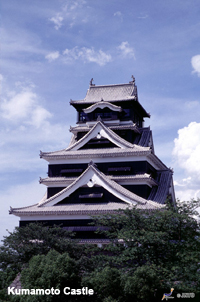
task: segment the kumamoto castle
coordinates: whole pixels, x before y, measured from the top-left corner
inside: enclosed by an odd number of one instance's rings
[[[11,208],[9,213],[20,217],[20,226],[24,226],[32,222],[40,221],[50,225],[61,225],[67,229],[76,232],[76,237],[89,242],[100,240],[102,235],[93,233],[97,227],[91,226],[92,216],[111,213],[118,209],[124,209],[134,207],[143,210],[156,210],[163,209],[167,198],[175,206],[175,198],[173,182],[173,172],[155,155],[152,134],[150,127],[144,127],[144,118],[149,118],[150,114],[143,108],[138,99],[137,87],[133,76],[132,81],[126,84],[106,85],[94,85],[92,79],[88,90],[84,99],[78,100],[71,100],[70,104],[74,107],[78,114],[76,126],[70,127],[72,137],[68,147],[62,150],[51,152],[40,152],[40,157],[48,162],[48,178],[40,178],[40,183],[47,187],[47,193],[39,203],[21,208]]]

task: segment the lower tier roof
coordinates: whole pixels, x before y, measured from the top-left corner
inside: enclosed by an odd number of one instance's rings
[[[87,169],[71,184],[50,198],[45,197],[37,204],[27,207],[10,209],[10,213],[20,217],[25,216],[45,216],[47,220],[48,217],[56,215],[57,219],[62,216],[62,220],[64,215],[92,215],[110,213],[119,209],[134,208],[145,210],[151,210],[162,209],[165,207],[164,202],[166,199],[172,179],[172,174],[170,170],[160,174],[159,189],[154,195],[152,193],[153,200],[147,200],[133,193],[105,175],[96,168],[93,162],[91,162]],[[82,202],[78,203],[66,203],[60,204],[60,202],[69,196],[79,188],[83,186],[88,186],[88,188],[95,186],[100,186],[119,199],[119,202],[110,202],[86,203]]]
[[[112,175],[106,175],[106,177],[117,182],[121,184],[121,183],[129,181],[132,184],[136,184],[140,182],[140,183],[149,184],[150,186],[157,185],[157,182],[152,178],[150,174],[144,173],[143,174],[129,175],[120,175],[116,176]],[[67,186],[75,181],[77,177],[48,177],[46,178],[40,178],[40,183],[41,183],[50,187],[53,186]]]
[[[119,210],[119,209],[124,210],[128,208],[130,209],[134,207],[134,205],[129,205],[126,203],[109,202],[107,203],[95,203],[97,204],[92,203],[66,204],[68,205],[52,206],[38,207],[38,204],[29,207],[13,209],[10,210],[10,214],[13,214],[17,216],[36,216],[40,215],[45,216],[48,220],[48,216],[53,215],[89,215],[95,215],[111,213],[114,211]],[[145,210],[149,210],[162,209],[164,206],[148,200],[147,204],[143,205],[144,204],[137,204],[136,208]]]

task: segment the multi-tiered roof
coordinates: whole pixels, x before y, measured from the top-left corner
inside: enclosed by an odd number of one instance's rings
[[[175,205],[175,199],[172,175],[172,170],[166,167],[162,161],[155,155],[151,129],[143,126],[145,118],[149,118],[150,114],[142,107],[138,100],[137,88],[134,77],[132,81],[127,84],[95,86],[91,81],[85,98],[81,100],[71,100],[70,103],[78,112],[77,126],[70,127],[72,138],[69,146],[65,149],[53,152],[41,152],[39,156],[49,162],[48,178],[41,178],[39,182],[47,186],[47,195],[38,203],[28,207],[11,209],[10,213],[20,217],[20,225],[25,225],[32,221],[41,221],[51,224],[62,224],[66,227],[77,232],[78,236],[82,238],[89,238],[94,236],[95,227],[88,225],[93,215],[111,213],[115,210],[134,207],[146,210],[154,210],[164,208],[167,197]]]

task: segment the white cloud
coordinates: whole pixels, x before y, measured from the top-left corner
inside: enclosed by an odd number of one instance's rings
[[[63,24],[63,19],[64,19],[59,12],[58,14],[57,12],[56,16],[53,17],[48,20],[52,21],[55,25],[55,29],[58,30]]]
[[[118,18],[118,21],[119,19],[122,23],[123,19],[123,15],[122,15],[121,11],[117,11],[114,13],[114,17]]]
[[[45,56],[46,59],[50,62],[51,62],[59,58],[60,54],[59,55],[59,51],[54,51],[56,52],[52,52]]]
[[[0,105],[0,158],[1,174],[12,169],[12,172],[17,171],[34,171],[40,168],[41,164],[39,157],[39,150],[52,150],[65,148],[70,140],[69,125],[67,124],[50,123],[51,113],[42,105],[43,101],[39,95],[34,90],[34,85],[17,82],[13,90],[5,86],[1,97],[2,101]]]
[[[121,17],[122,15],[123,14],[119,11],[118,11],[114,13],[114,17],[115,16]]]
[[[194,179],[196,176],[200,181],[200,134],[199,136],[200,130],[200,123],[195,122],[191,122],[188,126],[178,130],[178,136],[179,137],[174,140],[175,145],[173,150],[173,154],[178,163],[180,167],[184,169]]]
[[[0,115],[5,119],[13,123],[27,124],[31,124],[36,127],[38,127],[49,118],[51,117],[51,114],[44,108],[39,104],[39,97],[34,91],[33,93],[33,89],[30,85],[29,87],[17,87],[21,89],[18,92],[14,91],[7,93],[0,105]]]
[[[176,198],[180,199],[182,201],[188,201],[194,198],[195,200],[199,198],[200,198],[200,190],[198,189],[191,189],[187,187],[189,186],[181,187],[181,189],[176,187],[175,185],[176,197]]]
[[[65,62],[71,62],[80,58],[81,54],[81,48],[80,50],[77,46],[71,49],[66,49],[63,51],[63,55],[66,56]]]
[[[1,174],[12,170],[12,172],[27,171],[31,171],[41,170],[44,164],[45,165],[44,161],[41,162],[39,155],[39,150],[46,151],[50,151],[59,150],[67,147],[70,140],[71,134],[69,131],[69,124],[51,124],[47,121],[37,128],[30,125],[32,124],[22,125],[18,125],[15,127],[10,126],[10,125],[0,129],[0,158]]]
[[[51,18],[49,20],[54,23],[56,31],[57,30],[59,29],[64,25],[65,21],[66,23],[68,22],[70,28],[79,23],[85,23],[89,20],[88,15],[88,7],[86,6],[87,2],[83,0],[76,1],[72,0],[67,0],[66,4],[61,8],[60,12],[57,13]]]
[[[148,18],[148,15],[146,14],[139,14],[141,15],[137,18],[140,19],[144,19]]]
[[[123,57],[129,57],[129,58],[131,57],[135,59],[134,49],[131,47],[130,47],[128,42],[126,41],[124,42],[123,42],[116,48],[120,50]]]
[[[197,73],[199,77],[200,75],[200,55],[196,55],[192,57],[191,62],[192,66],[194,70],[193,69],[193,73]]]
[[[199,180],[200,182],[200,134],[199,136],[200,130],[200,123],[195,122],[191,122],[188,126],[178,130],[178,137],[174,141],[173,157],[174,155],[175,164],[182,169],[183,172],[179,174],[179,180],[176,180],[175,184],[176,192],[176,196],[182,200],[188,200],[194,198],[200,197]],[[184,174],[187,177],[183,177]]]
[[[109,54],[107,54],[101,50],[95,51],[93,47],[91,48],[82,47],[82,48],[75,47],[71,49],[65,49],[63,52],[64,57],[65,55],[65,61],[66,63],[70,63],[74,61],[75,60],[81,59],[82,60],[85,62],[93,62],[101,66],[102,66],[111,61],[112,60],[112,56]]]
[[[43,125],[41,124],[53,115],[44,108],[38,105],[39,106],[36,106],[32,113],[30,124],[32,124],[32,125],[37,127],[38,129],[41,125]]]
[[[86,47],[82,48],[81,53],[80,53],[82,58],[87,61],[90,62],[94,62],[101,66],[102,66],[111,61],[112,58],[110,54],[107,54],[101,50],[97,51],[97,52],[92,48],[84,48]]]
[[[0,28],[1,40],[1,52],[2,58],[12,58],[16,59],[16,56],[20,53],[24,55],[25,53],[30,54],[34,54],[41,55],[45,54],[45,50],[41,47],[41,41],[38,35],[26,29],[19,28],[16,26],[17,27],[7,28]]]
[[[4,99],[2,104],[1,105],[1,109],[3,118],[5,118],[9,120],[14,121],[25,118],[27,117],[36,100],[36,94],[30,91],[23,91],[19,93],[14,95],[8,100]]]
[[[111,54],[113,51],[110,53],[103,51],[102,49],[96,50],[92,47],[88,48],[89,47],[80,47],[76,46],[72,48],[66,48],[60,55],[59,51],[52,52],[45,56],[46,59],[50,62],[59,58],[66,64],[70,64],[78,60],[80,60],[84,62],[85,63],[90,63],[92,62],[98,64],[99,66],[103,66],[117,58],[117,56],[116,55],[112,56]],[[126,41],[127,42],[123,42],[116,48],[119,50],[121,58],[134,58],[135,60],[134,48],[130,47],[128,42]]]

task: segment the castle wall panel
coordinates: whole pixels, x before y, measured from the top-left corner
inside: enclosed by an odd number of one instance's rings
[[[102,172],[107,175],[133,175],[142,173],[146,173],[150,174],[154,177],[156,172],[154,168],[148,163],[145,161],[138,161],[130,162],[126,161],[128,162],[116,162],[96,163],[97,168]],[[88,166],[88,164],[84,164],[78,163],[76,164],[53,164],[49,165],[49,169],[48,174],[49,177],[63,176],[68,177],[78,176],[81,175],[80,169],[82,169],[82,171],[86,170]],[[109,171],[110,168],[125,167],[131,167],[130,171],[125,172],[123,171]],[[63,170],[68,170],[66,169],[71,170],[71,171],[67,173],[63,172]]]

